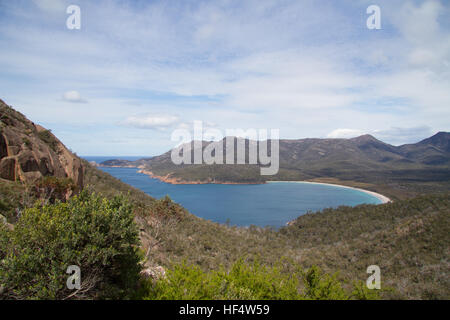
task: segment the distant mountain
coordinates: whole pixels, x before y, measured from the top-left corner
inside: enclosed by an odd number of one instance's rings
[[[387,180],[396,178],[413,180],[418,179],[422,181],[441,179],[450,179],[450,153],[449,149],[450,133],[441,132],[418,143],[399,146],[394,146],[383,142],[370,135],[365,135],[349,139],[322,139],[314,138],[291,140],[279,140],[280,169],[279,173],[273,176],[260,176],[259,164],[250,165],[246,164],[237,165],[219,164],[210,165],[202,164],[175,165],[171,159],[171,150],[165,153],[148,160],[141,160],[134,162],[126,162],[127,166],[134,165],[155,176],[169,182],[181,183],[191,181],[208,183],[215,182],[259,183],[269,180],[303,180],[319,178],[328,178],[349,179],[359,181],[367,181],[375,179]],[[245,144],[246,159],[248,160],[249,145],[250,141],[246,139]],[[212,142],[202,141],[202,150]],[[191,159],[193,159],[194,143],[191,141]],[[226,158],[226,151],[224,146],[223,153]],[[236,142],[242,138],[234,138]],[[252,141],[259,147],[259,143]]]
[[[399,147],[399,148],[404,156],[413,161],[419,162],[428,165],[450,165],[450,160],[449,156],[450,152],[450,133],[444,132],[439,132],[431,137],[423,140],[415,144],[407,144]]]
[[[134,167],[139,166],[144,164],[153,158],[149,157],[148,158],[144,158],[137,160],[133,161],[120,159],[112,159],[104,161],[103,161],[96,165],[107,167]]]
[[[430,145],[434,146],[439,149],[448,152],[450,152],[450,133],[446,132],[440,132],[429,138],[425,139],[418,143],[418,144],[423,145]]]
[[[395,147],[380,141],[369,135],[365,135],[356,138],[348,139],[316,139],[280,140],[280,167],[284,168],[307,169],[325,169],[329,168],[342,170],[369,169],[378,169],[387,168],[404,162],[408,163]]]
[[[119,159],[110,159],[112,160],[107,160],[100,163],[99,164],[100,166],[115,167],[115,166],[124,167],[131,166],[129,165],[133,162],[132,161]]]

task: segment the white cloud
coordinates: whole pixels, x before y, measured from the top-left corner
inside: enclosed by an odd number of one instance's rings
[[[425,66],[429,64],[435,64],[439,61],[434,53],[429,50],[424,49],[420,48],[413,51],[411,53],[408,58],[409,58],[409,63],[416,66]]]
[[[419,5],[415,5],[412,1],[405,1],[397,12],[390,12],[391,15],[395,15],[392,21],[405,36],[408,41],[416,45],[421,45],[439,40],[440,27],[438,19],[441,13],[448,9],[444,8],[440,2],[436,0],[428,0],[426,1],[422,1]]]
[[[357,129],[353,129],[339,128],[341,129],[336,129],[331,132],[327,135],[327,138],[351,138],[363,135],[365,133],[362,131]]]
[[[432,135],[433,133],[430,127],[426,126],[421,126],[417,127],[406,128],[398,127],[393,127],[385,129],[366,130],[354,129],[348,129],[342,128],[334,130],[327,135],[327,138],[351,138],[360,136],[366,134],[370,134],[374,136],[378,139],[384,142],[392,144],[397,145],[408,143],[415,143],[424,139]]]
[[[143,129],[160,129],[169,127],[179,122],[179,118],[177,116],[169,115],[145,115],[141,116],[131,116],[121,123],[121,124],[132,127]]]
[[[59,0],[33,0],[33,3],[40,9],[47,12],[54,13],[65,13],[65,1]]]
[[[1,3],[0,47],[9,48],[0,52],[0,96],[36,121],[67,127],[94,122],[98,128],[98,141],[111,132],[119,137],[135,128],[165,128],[163,120],[149,120],[135,115],[152,113],[154,115],[175,114],[182,115],[183,126],[188,127],[193,119],[214,121],[221,128],[279,128],[281,136],[292,138],[348,135],[362,133],[357,131],[332,132],[337,128],[365,128],[364,132],[373,132],[388,125],[414,128],[426,126],[433,131],[449,131],[450,122],[450,37],[448,25],[449,8],[444,1],[404,1],[378,0],[382,11],[382,30],[372,31],[365,28],[365,0],[339,3],[308,0],[264,1],[257,0],[239,1],[175,2],[169,5],[163,0],[137,4],[123,1],[80,1],[84,25],[79,32],[71,32],[63,27],[67,14],[46,14],[59,11],[66,1],[36,1],[41,10],[23,0]],[[81,104],[74,108],[60,108],[60,103],[53,98],[68,88],[75,88],[89,98],[89,104]],[[63,100],[70,102],[86,102],[78,92]],[[131,128],[108,131],[119,123]],[[162,130],[147,134],[161,134],[158,141],[164,138]],[[87,148],[82,144],[75,144],[72,149]],[[136,147],[130,141],[130,149]],[[93,147],[93,152],[102,152]]]
[[[430,127],[426,126],[418,126],[420,127],[403,128],[397,127],[393,127],[388,129],[380,130],[374,130],[372,134],[379,139],[386,142],[397,145],[408,143],[415,143],[420,141],[431,136],[433,133]]]
[[[197,127],[199,130],[201,125],[202,132],[203,134],[208,131],[211,131],[220,130],[216,123],[210,121],[196,120],[197,122]],[[195,126],[194,121],[188,121],[184,122],[180,122],[177,126],[177,130],[178,129],[186,130],[194,134],[194,130]]]
[[[81,97],[80,93],[77,91],[68,91],[63,94],[63,100],[68,102],[75,103],[86,103],[87,101]]]

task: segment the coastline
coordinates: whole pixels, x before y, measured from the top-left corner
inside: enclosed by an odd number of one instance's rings
[[[267,181],[267,183],[287,182],[290,183],[299,183],[316,184],[325,185],[343,188],[351,189],[360,191],[373,196],[380,200],[382,204],[391,202],[393,201],[389,198],[381,194],[371,191],[359,188],[342,185],[337,184],[325,183],[318,182],[304,181]]]
[[[108,165],[96,164],[97,167],[116,168],[138,168],[138,167],[131,165]]]
[[[147,175],[152,178],[154,178],[166,183],[173,184],[227,184],[231,185],[254,184],[264,184],[259,182],[255,183],[248,183],[231,182],[210,180],[206,181],[200,180],[190,181],[186,181],[175,178],[170,177],[170,173],[164,176],[155,175],[152,171],[146,170],[141,167],[131,166],[103,166],[106,167],[120,167],[135,168],[139,169],[138,172]],[[392,202],[392,200],[386,196],[376,192],[367,190],[365,189],[348,186],[338,184],[318,182],[308,181],[267,181],[263,183],[276,183],[280,182],[289,183],[299,183],[318,184],[350,189],[357,190],[375,197],[382,202],[381,204]]]
[[[151,171],[136,167],[139,168],[138,173],[142,173],[149,176],[149,177],[154,178],[166,183],[178,185],[185,184],[221,184],[234,185],[255,184],[260,184],[262,183],[258,183],[244,182],[245,183],[226,181],[218,181],[210,179],[206,181],[202,180],[185,181],[178,178],[176,178],[170,177],[170,173],[165,176],[162,176],[156,175]]]

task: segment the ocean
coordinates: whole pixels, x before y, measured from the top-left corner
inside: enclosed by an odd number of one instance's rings
[[[246,226],[254,225],[263,227],[268,226],[276,228],[283,226],[288,222],[305,213],[342,205],[355,206],[361,204],[380,204],[380,200],[374,196],[360,191],[336,186],[302,183],[278,182],[255,185],[234,185],[212,184],[180,185],[174,185],[162,182],[147,175],[139,173],[137,168],[111,168],[101,167],[100,169],[128,184],[141,190],[155,198],[160,198],[167,195],[197,216],[209,220],[220,223],[227,223],[231,225]],[[83,157],[88,160],[99,162],[110,159],[136,160],[143,157]]]

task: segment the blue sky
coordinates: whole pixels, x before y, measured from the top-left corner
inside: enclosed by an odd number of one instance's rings
[[[392,144],[416,142],[439,131],[450,131],[450,4],[446,1],[314,1],[224,0],[212,1],[128,1],[0,0],[0,98],[36,122],[50,129],[71,149],[81,155],[156,155],[166,151],[177,143],[170,141],[171,132],[177,128],[187,128],[196,120],[203,120],[206,126],[219,129],[254,128],[280,129],[280,138],[331,137],[350,137],[367,133]],[[366,26],[366,7],[376,3],[381,9],[381,30],[369,30]],[[81,30],[66,29],[67,8],[72,3],[81,8]]]

